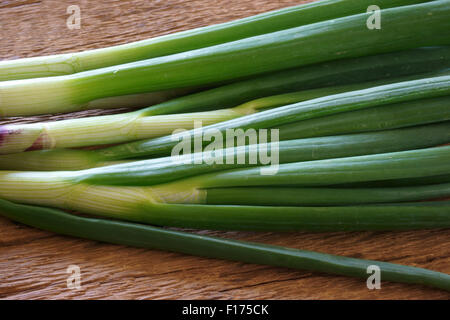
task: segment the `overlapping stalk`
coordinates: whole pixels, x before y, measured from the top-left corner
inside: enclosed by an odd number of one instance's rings
[[[230,128],[265,128],[272,127],[279,128],[281,140],[330,135],[404,127],[450,120],[449,97],[447,92],[449,87],[448,76],[411,81],[329,96],[320,98],[261,112],[257,114],[244,116],[235,120],[223,122],[213,126],[204,126],[204,132],[213,127],[224,132]],[[172,149],[178,142],[170,136],[145,140],[97,150],[72,150],[64,149],[60,150],[34,151],[0,156],[0,168],[12,170],[74,170],[111,164],[125,159],[146,156],[165,156],[170,155]],[[191,131],[190,135],[194,138],[198,133]],[[326,116],[328,112],[332,113]]]
[[[145,139],[168,135],[179,129],[189,130],[193,129],[196,122],[204,126],[232,119],[281,106],[345,92],[359,90],[381,85],[425,77],[421,74],[412,76],[330,87],[320,88],[288,93],[256,99],[232,108],[193,113],[147,116],[152,107],[132,112],[113,115],[83,118],[41,123],[4,125],[0,129],[4,132],[0,146],[0,154],[6,154],[45,149],[68,148],[120,143]],[[424,76],[446,75],[450,72],[444,72],[428,73]],[[178,100],[190,100],[186,96]]]
[[[255,111],[250,108],[244,109],[233,108],[213,111],[179,114],[151,116],[147,117],[140,111],[103,116],[83,118],[41,123],[4,125],[0,128],[4,130],[3,139],[0,145],[0,154],[6,154],[45,149],[68,148],[120,143],[161,136],[169,135],[177,129],[193,130],[195,120],[207,125],[232,119]]]
[[[391,83],[397,79],[391,79],[387,81],[372,82],[334,87],[329,87],[289,93],[257,99],[232,108],[210,111],[192,113],[149,116],[146,115],[151,108],[132,112],[113,115],[83,118],[41,123],[4,125],[0,129],[4,131],[0,147],[0,154],[7,154],[44,149],[68,148],[120,143],[168,135],[179,129],[189,130],[194,128],[195,121],[205,126],[224,121],[283,105],[356,89],[366,88],[376,84]],[[189,98],[184,97],[179,100],[188,100]]]
[[[428,98],[449,96],[450,90],[450,76],[441,76],[397,83],[323,97],[293,104],[257,113],[204,127],[202,131],[192,131],[188,133],[193,141],[198,136],[202,136],[204,131],[214,129],[225,134],[227,129],[234,128],[248,129],[277,128],[282,125],[347,112],[366,109],[390,104],[395,108],[394,104]],[[172,135],[153,139],[138,141],[99,150],[97,152],[104,161],[115,161],[130,158],[149,156],[153,157],[170,155],[172,149],[178,142],[176,135]]]
[[[164,162],[149,163],[145,167],[145,162],[76,172],[25,172],[3,171],[0,175],[0,197],[11,201],[63,208],[135,221],[163,225],[218,229],[229,228],[233,229],[274,230],[365,230],[442,227],[450,225],[450,209],[446,203],[412,204],[398,205],[386,204],[387,200],[378,189],[366,189],[356,190],[370,203],[384,202],[384,206],[362,205],[358,207],[352,206],[361,203],[347,196],[347,201],[339,204],[352,204],[348,207],[326,207],[315,209],[308,207],[296,207],[208,206],[208,190],[212,188],[235,187],[281,187],[290,186],[291,191],[298,187],[321,187],[335,184],[424,177],[450,174],[450,147],[442,147],[321,160],[296,162],[280,164],[276,175],[260,175],[261,167],[247,168],[221,171],[204,174],[197,172],[195,176],[182,179],[177,171],[166,167],[166,177],[164,177]],[[394,201],[419,200],[427,196],[433,198],[449,195],[449,184],[426,188],[427,193],[416,192],[414,197],[410,190],[384,190]],[[315,205],[326,205],[333,201],[325,197],[330,190],[325,189],[323,199],[318,188]],[[280,204],[285,203],[290,194],[278,196],[278,192],[271,195],[274,204],[280,196]],[[285,153],[295,161],[295,147]],[[337,189],[336,194],[349,194],[347,190]],[[212,171],[211,166],[204,166],[204,172]],[[213,199],[217,199],[217,193],[213,193]],[[384,139],[386,145],[392,142]]]
[[[372,154],[431,147],[450,142],[449,122],[436,124],[400,129],[369,133],[303,139],[283,141],[276,143],[271,143],[265,148],[270,152],[277,151],[279,164],[289,163]],[[179,158],[168,157],[131,162],[98,168],[69,173],[68,174],[76,177],[76,181],[100,185],[154,185],[173,181],[184,178],[221,170],[256,166],[261,163],[259,159],[254,165],[249,162],[251,153],[262,151],[261,145],[257,145],[255,149],[245,146],[225,149],[221,154],[221,158],[215,155],[203,152],[185,155]],[[229,156],[233,161],[226,162]],[[239,163],[237,159],[246,159]],[[412,135],[416,139],[411,139]]]
[[[422,46],[445,45],[450,44],[450,38],[446,35],[450,25],[448,18],[450,8],[448,0],[440,0],[414,5],[382,10],[384,22],[382,33],[374,32],[366,27],[367,13],[358,14],[261,35],[219,45],[172,55],[77,73],[72,75],[42,78],[6,81],[0,83],[0,115],[11,116],[73,111],[81,109],[91,101],[108,97],[142,93],[209,84],[274,71],[342,58],[355,57],[378,53],[389,52]]]
[[[219,44],[299,26],[362,12],[372,3],[368,0],[325,0],[281,9],[229,22],[148,39],[117,46],[80,52],[6,61],[0,61],[0,81],[65,75],[95,69],[163,56]],[[425,2],[424,0],[380,0],[377,4],[383,8],[388,8]]]
[[[211,156],[202,153],[182,156],[178,162],[169,157],[134,162],[124,161],[123,165],[118,165],[113,162],[103,162],[94,151],[76,150],[50,150],[52,151],[29,152],[18,155],[7,155],[0,157],[0,165],[11,170],[23,170],[24,166],[30,170],[39,171],[72,170],[75,166],[92,167],[108,166],[94,170],[96,179],[90,176],[90,182],[107,183],[117,175],[123,180],[126,172],[140,170],[131,183],[136,184],[139,180],[139,176],[145,180],[145,184],[157,184],[212,171],[236,168],[243,166],[253,166],[247,162],[240,165],[236,161],[232,164],[227,164],[225,160],[222,164],[209,165]],[[280,142],[278,146],[279,162],[284,163],[299,161],[305,161],[365,154],[405,150],[433,146],[446,143],[450,140],[449,135],[448,122],[438,123],[438,124],[406,128],[402,129],[362,134],[293,140]],[[235,160],[241,157],[248,161],[250,148],[243,146],[224,150],[224,155],[233,154]],[[411,140],[411,135],[418,138]],[[195,159],[202,159],[201,164]]]

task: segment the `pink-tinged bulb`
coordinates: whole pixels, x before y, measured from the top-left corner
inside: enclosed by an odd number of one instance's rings
[[[0,146],[4,145],[10,137],[14,135],[21,134],[23,130],[21,129],[13,129],[11,126],[5,125],[1,126],[0,127]]]
[[[8,130],[6,126],[0,126],[0,147],[5,140],[6,140],[6,136],[9,134]]]

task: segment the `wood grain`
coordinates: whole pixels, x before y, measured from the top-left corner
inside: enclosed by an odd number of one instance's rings
[[[180,254],[118,246],[60,236],[23,226],[0,218],[0,299],[450,299],[450,293],[419,286],[382,282],[382,290],[368,290],[365,281],[316,273],[194,257]],[[213,1],[197,0],[109,1],[3,0],[0,4],[0,59],[6,59],[75,51],[113,45],[230,20],[300,3],[292,0],[226,0]],[[266,233],[198,231],[199,233],[274,244],[304,249],[417,266],[450,273],[450,257],[449,253],[450,233],[449,229],[407,232],[296,233]],[[29,122],[104,114],[117,111],[96,110],[72,114],[9,119],[14,122]],[[65,23],[67,18],[66,7],[73,4],[81,6],[81,30],[67,30]],[[69,265],[78,265],[81,269],[81,290],[68,289],[66,283],[68,276],[66,270]]]

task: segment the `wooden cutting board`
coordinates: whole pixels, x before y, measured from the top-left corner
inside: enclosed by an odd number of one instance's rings
[[[368,290],[365,281],[331,275],[194,257],[181,254],[125,247],[60,236],[31,228],[0,218],[0,298],[7,299],[216,299],[450,299],[450,293],[419,286],[382,282],[381,290]],[[293,0],[218,0],[214,1],[198,0],[107,1],[3,0],[0,4],[0,59],[7,59],[76,51],[114,45],[211,24],[218,23],[300,3]],[[450,274],[450,229],[442,230],[403,232],[290,233],[213,232],[203,231],[198,233],[255,241],[360,258],[374,259],[427,268]],[[112,111],[90,111],[64,115],[9,119],[9,122],[28,122],[105,114]],[[77,3],[81,10],[81,29],[69,30],[66,26],[67,6]],[[69,265],[79,265],[81,273],[81,289],[68,289],[67,284]]]

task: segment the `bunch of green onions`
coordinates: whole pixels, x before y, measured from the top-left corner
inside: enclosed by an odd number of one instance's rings
[[[407,0],[381,1],[383,24],[382,30],[368,30],[365,25],[369,1],[324,0],[222,24],[109,48],[70,54],[0,62],[0,114],[7,116],[27,115],[156,103],[143,109],[113,115],[26,124],[2,124],[0,128],[0,214],[25,224],[62,234],[121,244],[180,252],[210,257],[328,272],[365,278],[367,265],[379,265],[384,280],[423,284],[450,291],[450,275],[433,271],[386,263],[203,236],[162,228],[173,227],[216,230],[319,231],[403,230],[450,227],[450,202],[444,200],[450,197],[450,134],[450,73],[449,0],[429,1]],[[180,139],[189,135],[189,148],[197,137],[202,141],[208,129],[223,134],[233,130],[240,131],[211,152],[193,152],[176,157],[170,156]],[[265,130],[270,133],[266,140],[247,141],[245,130]],[[61,211],[71,210],[104,218],[87,218]],[[275,164],[254,156],[256,152],[276,160]],[[195,121],[202,121],[202,131],[195,128]],[[95,151],[79,148],[103,146]]]

